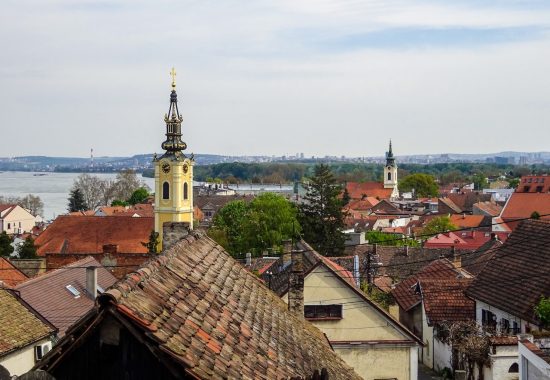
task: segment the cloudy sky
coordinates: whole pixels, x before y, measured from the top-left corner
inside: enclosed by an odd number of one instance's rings
[[[550,149],[550,1],[488,0],[484,1],[416,0],[197,0],[191,1],[90,0],[64,1],[42,0],[3,0],[0,4],[0,156],[27,155],[87,156],[93,146],[96,155],[128,155],[159,151],[164,132],[163,115],[168,109],[171,66],[176,67],[180,107],[184,117],[183,134],[191,152],[245,155],[260,154],[286,154],[366,156],[382,155],[391,137],[397,154],[497,152],[507,150],[537,151]]]

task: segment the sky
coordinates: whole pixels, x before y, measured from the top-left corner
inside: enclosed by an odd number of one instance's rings
[[[189,152],[231,155],[311,155],[382,156],[391,137],[396,155],[439,153],[477,153],[550,150],[550,1],[488,0],[484,1],[418,0],[191,0],[187,1],[97,0],[2,0],[0,10],[0,157],[25,155],[88,156],[92,147],[96,156],[123,156],[160,151],[165,131],[163,115],[168,111],[171,67],[176,68],[179,106],[184,119],[182,130]]]

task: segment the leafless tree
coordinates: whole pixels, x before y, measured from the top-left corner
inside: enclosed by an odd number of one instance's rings
[[[82,193],[87,209],[93,210],[102,204],[103,198],[102,190],[103,184],[103,180],[96,176],[93,176],[85,173],[78,176],[74,181],[73,188],[79,188]]]
[[[29,194],[22,198],[18,204],[22,207],[28,210],[31,214],[35,216],[43,214],[43,210],[44,204],[40,198],[39,196],[31,195],[33,194]]]

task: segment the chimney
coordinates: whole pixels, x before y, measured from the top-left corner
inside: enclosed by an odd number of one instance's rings
[[[353,274],[356,284],[357,287],[360,287],[360,274],[359,261],[359,257],[356,253],[356,255],[354,255],[353,268]]]
[[[408,258],[409,254],[409,245],[405,245],[404,247],[405,251],[405,256],[407,256]]]
[[[118,245],[114,244],[106,244],[102,246],[102,250],[104,254],[116,254],[118,251]]]
[[[304,318],[304,280],[303,257],[303,250],[293,250],[291,254],[291,272],[289,278],[288,303],[288,309],[299,317]]]
[[[246,254],[246,266],[251,266],[251,254],[252,253],[248,252]]]
[[[90,296],[94,301],[97,296],[97,267],[93,266],[91,266],[86,268],[86,290],[89,296]]]
[[[462,269],[461,258],[460,254],[456,252],[455,246],[452,246],[452,250],[451,251],[452,253],[453,265],[457,270],[461,270]]]
[[[164,250],[171,248],[174,244],[186,237],[189,233],[190,229],[190,224],[187,222],[165,222],[163,225],[162,248]]]
[[[283,244],[283,252],[282,257],[283,263],[285,263],[291,261],[292,244],[292,240],[291,239],[287,239],[282,242]]]

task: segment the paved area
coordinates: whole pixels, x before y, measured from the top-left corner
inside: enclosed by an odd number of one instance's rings
[[[438,376],[437,375],[436,373],[427,367],[419,363],[419,367],[418,380],[442,380],[442,378]]]

